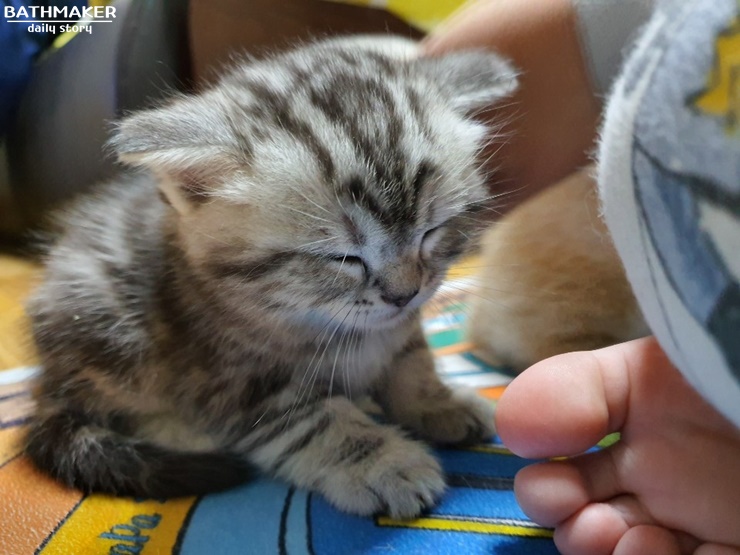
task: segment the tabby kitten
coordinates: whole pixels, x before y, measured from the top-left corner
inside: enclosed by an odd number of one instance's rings
[[[476,158],[488,131],[469,114],[512,92],[517,82],[512,68],[495,54],[471,50],[433,59],[415,58],[416,46],[402,39],[366,38],[319,41],[267,59],[246,61],[200,95],[178,97],[159,108],[134,114],[119,123],[112,144],[122,162],[145,170],[118,182],[68,216],[64,234],[49,256],[46,277],[29,308],[43,369],[34,393],[38,404],[25,449],[37,465],[65,483],[86,491],[158,497],[210,492],[247,480],[251,467],[322,494],[340,509],[365,515],[384,510],[396,517],[410,517],[433,504],[445,487],[440,467],[426,447],[394,426],[376,423],[351,402],[370,393],[391,422],[442,445],[475,442],[493,434],[490,404],[472,394],[451,390],[440,382],[420,326],[419,308],[480,230],[489,201]]]

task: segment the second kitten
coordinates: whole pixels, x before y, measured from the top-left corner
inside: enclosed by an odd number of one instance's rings
[[[468,334],[475,346],[477,355],[488,363],[522,370],[543,359],[569,351],[590,350],[640,337],[649,333],[600,213],[598,194],[589,168],[572,175],[518,207],[487,231],[483,237],[477,291],[471,297],[472,308]]]

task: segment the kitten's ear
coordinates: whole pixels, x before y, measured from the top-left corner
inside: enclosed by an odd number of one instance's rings
[[[237,171],[239,164],[239,145],[232,127],[226,119],[224,110],[219,110],[217,102],[209,102],[205,96],[193,97],[181,97],[162,107],[138,112],[118,122],[114,135],[109,143],[123,163],[131,166],[147,168],[160,178],[160,187],[170,203],[180,212],[188,211],[194,204],[207,200],[211,191],[227,177]]]
[[[499,100],[512,94],[518,86],[518,73],[508,61],[496,53],[484,50],[466,50],[449,53],[441,56],[420,58],[414,61],[421,70],[451,96],[453,104],[456,108],[466,112],[472,112],[489,106]]]

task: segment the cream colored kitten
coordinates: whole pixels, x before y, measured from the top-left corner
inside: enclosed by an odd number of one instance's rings
[[[468,335],[476,346],[476,355],[491,364],[509,366],[520,371],[540,360],[563,352],[594,349],[649,334],[601,216],[596,186],[591,176],[593,169],[589,168],[572,175],[520,206],[495,225],[483,236],[478,291],[471,297],[472,309]]]

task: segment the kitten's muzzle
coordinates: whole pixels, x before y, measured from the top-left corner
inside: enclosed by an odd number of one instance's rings
[[[417,289],[412,292],[408,293],[393,294],[383,293],[382,292],[380,296],[383,301],[391,305],[401,308],[405,307],[407,305],[415,298],[419,291],[419,289]]]

